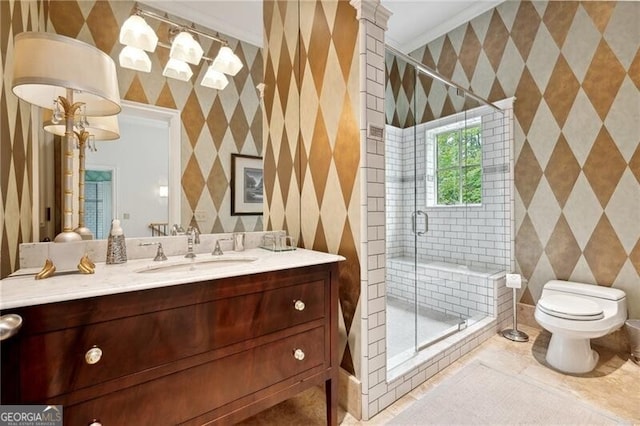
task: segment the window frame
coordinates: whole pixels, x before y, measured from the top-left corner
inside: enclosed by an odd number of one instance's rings
[[[481,113],[470,117],[464,114],[461,115],[457,114],[448,118],[446,124],[441,124],[426,130],[427,152],[426,166],[427,168],[426,185],[428,189],[430,185],[433,192],[431,203],[427,188],[427,207],[444,208],[482,206],[483,191],[483,160],[482,156],[483,136],[483,126]],[[457,166],[438,168],[438,146],[437,139],[438,135],[455,131],[459,131],[474,127],[479,128],[479,135],[481,152],[479,163],[471,165],[474,167],[478,167],[480,171],[480,203],[465,203],[463,200],[463,173],[467,167],[461,162],[463,139],[459,138],[457,151],[458,157]],[[451,204],[440,204],[438,201],[438,172],[445,170],[458,170],[458,202]],[[427,146],[431,143],[431,147]]]

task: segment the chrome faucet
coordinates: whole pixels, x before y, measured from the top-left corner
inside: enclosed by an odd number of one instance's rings
[[[187,253],[184,258],[195,258],[196,256],[193,250],[194,246],[200,244],[200,237],[199,239],[200,232],[196,226],[191,226],[186,230],[187,238]]]

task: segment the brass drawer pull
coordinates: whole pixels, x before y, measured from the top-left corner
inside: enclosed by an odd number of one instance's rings
[[[85,355],[85,360],[87,364],[91,365],[95,364],[99,362],[101,358],[103,353],[101,349],[96,346],[94,346],[94,347],[88,350]]]
[[[95,419],[92,420],[92,421],[88,423],[88,426],[102,426],[102,424],[99,420]]]
[[[299,311],[303,311],[304,310],[306,306],[304,302],[301,300],[295,300],[294,303],[294,308]]]
[[[293,355],[296,360],[300,361],[304,360],[305,356],[305,354],[302,349],[296,349],[293,351]]]

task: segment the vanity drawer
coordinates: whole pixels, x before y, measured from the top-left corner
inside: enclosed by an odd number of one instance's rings
[[[211,412],[228,404],[243,405],[264,397],[270,386],[286,385],[285,380],[296,377],[296,381],[319,374],[326,370],[328,362],[325,362],[325,328],[322,326],[242,352],[193,367],[174,374],[124,389],[75,405],[64,407],[64,425],[87,425],[95,418],[105,425],[145,424],[164,425],[177,424]],[[294,353],[299,350],[297,358]]]
[[[325,281],[314,281],[262,292],[253,293],[144,314],[34,335],[23,336],[19,345],[20,355],[20,392],[22,401],[35,403],[51,397],[158,366],[184,358],[255,338],[264,335],[325,317]]]

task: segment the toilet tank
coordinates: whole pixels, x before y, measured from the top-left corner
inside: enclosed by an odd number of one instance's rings
[[[622,290],[608,287],[561,280],[551,280],[543,287],[542,297],[548,294],[557,294],[559,293],[579,295],[585,297],[589,297],[614,301],[619,301],[625,298],[626,294]]]

